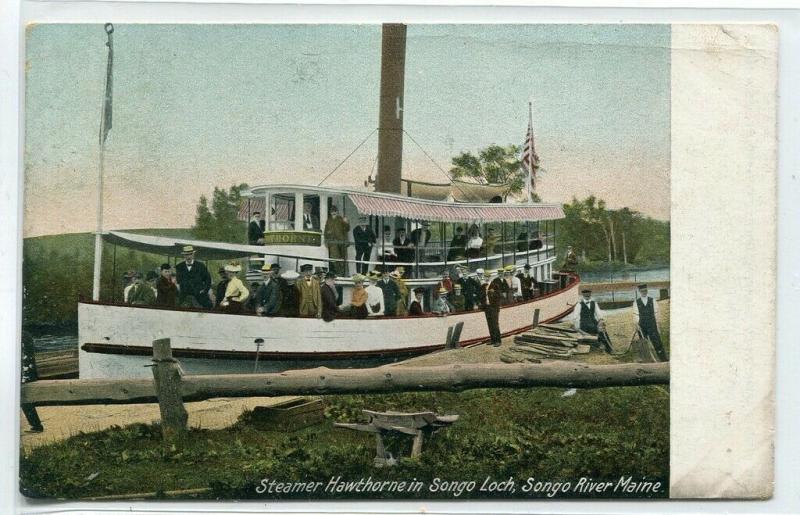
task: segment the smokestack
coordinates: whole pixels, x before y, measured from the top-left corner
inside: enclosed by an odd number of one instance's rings
[[[382,24],[382,48],[379,125],[378,168],[375,186],[376,192],[401,193],[401,181],[403,128],[404,78],[406,37],[406,26],[402,24]]]

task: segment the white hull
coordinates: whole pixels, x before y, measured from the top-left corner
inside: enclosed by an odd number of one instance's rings
[[[186,373],[245,373],[254,371],[257,358],[259,371],[315,366],[336,360],[343,366],[369,366],[377,360],[392,360],[442,348],[449,327],[464,321],[460,342],[462,346],[477,343],[490,338],[483,311],[477,311],[446,316],[384,317],[361,319],[339,319],[329,322],[314,318],[270,318],[190,310],[174,310],[83,302],[79,306],[79,372],[81,378],[148,377],[152,340],[170,337],[173,351]],[[528,302],[503,307],[500,312],[500,328],[504,336],[530,328],[535,308],[540,310],[540,322],[562,317],[578,300],[578,281],[566,288]]]

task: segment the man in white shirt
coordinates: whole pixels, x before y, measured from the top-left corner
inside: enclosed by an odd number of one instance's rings
[[[580,302],[575,305],[570,320],[576,329],[586,333],[598,336],[598,343],[602,345],[609,354],[612,350],[605,329],[605,317],[597,302],[591,298],[591,290],[587,289],[581,290],[582,298]]]
[[[365,285],[365,289],[368,295],[366,305],[370,316],[377,316],[384,315],[384,297],[383,290],[375,284],[381,276],[373,274],[371,274],[366,278]]]
[[[657,323],[658,307],[653,298],[648,296],[648,286],[645,284],[639,284],[638,289],[639,295],[634,303],[634,314],[637,325],[644,337],[650,340],[658,356],[661,361],[668,361],[667,355],[662,343]]]

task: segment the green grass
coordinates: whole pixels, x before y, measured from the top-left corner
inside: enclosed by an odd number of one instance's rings
[[[431,493],[426,489],[433,479],[483,482],[487,475],[499,480],[514,476],[518,488],[514,494],[490,494],[494,498],[525,498],[545,495],[520,491],[527,478],[551,481],[577,481],[581,476],[617,481],[623,474],[668,483],[669,457],[669,395],[666,388],[653,386],[580,390],[572,397],[562,397],[563,389],[547,388],[520,390],[503,389],[475,390],[459,393],[413,393],[382,395],[328,396],[325,422],[290,434],[258,430],[247,422],[247,412],[234,427],[224,430],[193,429],[178,445],[164,446],[158,425],[135,425],[124,428],[115,427],[95,434],[80,434],[66,440],[24,452],[21,459],[21,489],[28,497],[73,498],[208,488],[200,497],[224,499],[257,498],[420,498],[461,499],[487,496],[477,490],[455,497],[450,493]],[[334,421],[362,421],[361,408],[408,411],[431,410],[441,414],[460,414],[462,419],[426,440],[421,459],[401,458],[397,467],[376,469],[371,465],[376,449],[373,435],[332,427]],[[426,484],[417,494],[312,494],[289,496],[255,492],[263,477],[287,481],[328,481],[337,475],[348,481],[371,477],[375,480],[419,480]],[[396,457],[409,455],[410,437],[389,438],[388,449]],[[666,487],[654,497],[667,497]]]

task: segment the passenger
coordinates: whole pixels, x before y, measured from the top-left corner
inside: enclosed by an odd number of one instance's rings
[[[384,303],[384,314],[387,316],[397,316],[398,309],[397,306],[401,299],[400,292],[396,283],[391,277],[388,267],[384,267],[381,278],[377,282],[377,286],[382,290]]]
[[[393,263],[398,261],[398,257],[394,249],[390,226],[387,225],[383,227],[383,237],[381,247],[383,253],[382,258],[384,262],[389,263]]]
[[[503,295],[502,302],[503,306],[514,303],[513,275],[513,265],[510,270],[508,266],[498,271],[500,277],[502,277],[501,282],[501,291]]]
[[[410,235],[410,239],[416,254],[415,259],[419,261],[424,261],[425,256],[424,251],[425,246],[428,244],[431,238],[431,232],[429,229],[430,223],[427,221],[422,221],[420,226],[412,231]]]
[[[450,243],[450,247],[447,254],[448,261],[454,261],[462,259],[466,256],[467,236],[464,232],[464,227],[458,226],[455,230],[455,234]]]
[[[314,270],[314,277],[319,283],[321,286],[324,282],[325,276],[328,272],[328,268],[324,267],[315,267]]]
[[[286,289],[287,283],[286,279],[283,278],[281,274],[281,267],[279,263],[275,263],[271,265],[271,275],[272,279],[276,281],[282,293]]]
[[[339,309],[337,303],[337,292],[335,286],[336,275],[332,272],[326,272],[324,279],[324,282],[321,287],[322,311],[322,319],[326,322],[332,322],[339,314]]]
[[[314,215],[312,212],[312,206],[310,202],[305,202],[303,207],[304,211],[303,216],[303,224],[302,231],[320,232],[320,225],[318,216]]]
[[[492,278],[493,274],[489,270],[483,272],[483,276],[480,293],[480,306],[484,311],[490,336],[490,344],[497,347],[501,346],[501,332],[499,326],[499,310],[503,296],[502,289],[502,280],[498,277]]]
[[[354,287],[353,287],[350,305],[345,309],[345,313],[350,317],[362,319],[367,317],[369,315],[369,311],[367,307],[368,294],[364,286],[365,277],[361,274],[357,274],[352,277]]]
[[[531,267],[528,263],[523,266],[524,272],[521,269],[515,277],[520,281],[520,286],[522,293],[522,300],[525,301],[532,299],[534,296],[537,285],[537,282],[530,272]]]
[[[399,294],[399,299],[397,303],[397,310],[396,312],[397,316],[408,316],[409,296],[409,289],[403,277],[405,270],[404,266],[398,266],[390,275],[397,286]]]
[[[264,222],[259,211],[255,211],[249,222],[248,229],[248,243],[251,245],[260,245],[264,243],[264,228],[263,224]]]
[[[123,275],[123,302],[128,304],[128,299],[130,291],[132,290],[135,284],[136,270],[130,270]]]
[[[132,305],[154,305],[156,296],[153,289],[149,284],[145,282],[143,275],[139,272],[136,272],[134,276],[134,281],[132,287],[129,291],[128,298],[128,303]]]
[[[529,248],[528,233],[526,232],[521,232],[517,237],[517,252],[526,252]]]
[[[263,281],[256,291],[255,296],[255,313],[262,316],[275,316],[280,313],[281,303],[281,292],[279,282],[274,279],[272,265],[266,262],[261,268]]]
[[[437,290],[443,288],[447,290],[448,294],[453,292],[453,282],[447,269],[444,269],[441,274],[441,279],[437,285]]]
[[[328,250],[329,258],[340,261],[330,261],[330,269],[335,273],[343,276],[347,275],[347,263],[342,260],[347,260],[347,252],[348,234],[350,229],[349,220],[345,217],[340,217],[337,206],[331,206],[328,219],[324,229],[324,237]]]
[[[256,313],[256,307],[257,307],[255,294],[260,286],[260,282],[251,282],[248,289],[250,293],[243,307],[243,311],[249,313]]]
[[[212,302],[209,293],[211,286],[211,277],[205,265],[201,262],[195,260],[195,251],[191,244],[183,247],[182,254],[185,260],[176,266],[176,274],[178,290],[178,300],[181,305],[187,305],[191,307],[202,307],[208,309],[212,308]]]
[[[218,271],[218,275],[220,276],[220,280],[213,291],[215,292],[213,295],[213,303],[216,308],[221,309],[219,304],[224,298],[225,291],[227,287],[228,279],[224,267],[220,267]]]
[[[568,246],[566,251],[564,263],[561,268],[562,272],[572,273],[576,272],[578,260],[572,246]]]
[[[448,290],[445,288],[439,288],[438,293],[438,297],[432,302],[431,312],[440,315],[445,316],[453,313],[455,310],[454,306],[450,303],[447,297],[448,295]]]
[[[414,255],[413,244],[410,238],[406,235],[406,231],[403,227],[396,230],[396,236],[392,242],[397,259],[400,262],[409,264],[414,262]]]
[[[369,312],[369,316],[380,316],[384,314],[384,299],[382,290],[375,284],[381,276],[375,272],[374,272],[367,276],[365,283],[365,289],[368,295],[367,306]]]
[[[510,284],[511,296],[511,302],[518,302],[522,300],[523,296],[522,288],[520,279],[514,275],[515,269],[515,265],[509,265],[504,268],[504,278],[507,284]]]
[[[664,362],[668,361],[668,357],[662,343],[658,327],[657,319],[658,315],[658,306],[654,299],[648,295],[648,288],[647,284],[640,284],[638,287],[639,296],[634,303],[634,313],[638,329],[641,331],[643,337],[649,339],[653,346],[657,354],[660,361]],[[611,353],[610,346],[607,350]]]
[[[480,276],[484,272],[480,268],[479,271],[467,275],[460,284],[462,284],[462,290],[465,297],[465,310],[470,311],[477,310],[479,305],[480,287]]]
[[[359,225],[353,229],[353,233],[355,249],[356,271],[361,274],[366,274],[369,267],[368,263],[357,261],[369,261],[371,257],[372,247],[376,241],[376,237],[372,229],[368,224],[368,216],[361,216],[359,219]]]
[[[160,266],[160,275],[156,283],[157,296],[156,297],[156,304],[160,306],[173,307],[177,304],[177,294],[178,292],[175,280],[171,273],[171,266],[167,263],[165,263]]]
[[[481,249],[483,245],[483,240],[477,225],[473,224],[469,229],[466,247],[466,258],[472,259],[480,257]]]
[[[487,236],[484,242],[484,256],[494,256],[497,252],[497,245],[499,241],[499,236],[496,234],[495,229],[490,227],[487,232]]]
[[[409,316],[419,316],[425,314],[424,307],[424,296],[425,290],[423,287],[419,287],[414,290],[414,299],[411,303],[409,307]]]
[[[310,264],[305,264],[300,267],[303,276],[297,283],[296,287],[298,292],[299,304],[299,316],[315,317],[319,318],[321,315],[322,305],[321,298],[320,283],[312,277],[313,266]]]
[[[238,262],[234,261],[224,267],[225,273],[228,280],[225,291],[224,296],[218,305],[227,313],[236,314],[242,313],[244,305],[250,294],[249,290],[245,287],[244,283],[239,279],[238,274],[242,269]]]
[[[288,317],[295,317],[299,315],[299,310],[300,302],[299,293],[296,284],[299,274],[293,270],[285,271],[281,276],[281,302],[280,315]]]
[[[462,312],[466,310],[466,298],[463,294],[462,290],[463,290],[462,284],[458,283],[454,283],[454,291],[452,295],[449,300],[453,307],[455,312]]]

